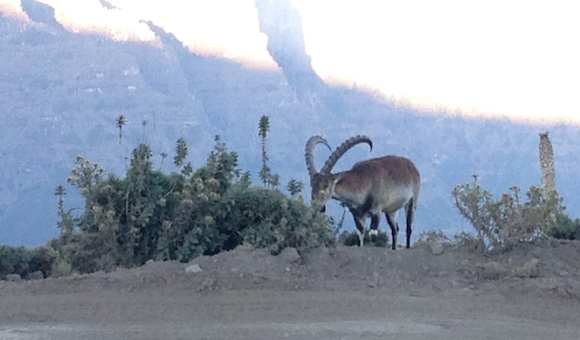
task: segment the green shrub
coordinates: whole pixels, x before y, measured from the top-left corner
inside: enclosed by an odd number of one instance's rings
[[[43,245],[30,250],[31,256],[29,262],[29,272],[41,271],[45,277],[49,277],[51,274],[51,270],[58,257],[57,251],[53,248],[47,245]]]
[[[24,277],[30,272],[30,261],[32,257],[32,252],[24,246],[18,246],[0,245],[0,276],[4,277],[9,274],[18,274]]]
[[[476,243],[478,243],[478,238],[474,235],[464,230],[461,231],[456,233],[453,237],[453,244],[461,246],[470,245]]]
[[[148,145],[140,144],[132,151],[129,165],[124,176],[106,175],[102,167],[81,156],[77,157],[67,182],[75,187],[84,198],[84,211],[79,217],[72,216],[72,210],[66,210],[64,202],[65,188],[60,185],[55,191],[58,201],[61,236],[49,243],[58,256],[37,264],[56,276],[68,275],[72,272],[108,271],[118,266],[139,266],[150,259],[188,262],[199,255],[211,255],[234,248],[242,243],[248,243],[257,248],[267,248],[274,254],[287,247],[307,248],[334,243],[337,229],[332,227],[334,221],[304,204],[301,193],[302,183],[293,179],[287,185],[292,197],[287,197],[278,190],[279,177],[270,171],[266,149],[266,137],[269,131],[269,119],[265,115],[260,119],[259,132],[262,142],[262,169],[259,174],[265,188],[252,185],[249,174],[238,169],[238,154],[229,150],[217,135],[214,148],[208,155],[206,164],[196,169],[187,161],[188,147],[184,138],[178,138],[173,163],[178,171],[167,174],[162,171],[163,162],[169,155],[161,153],[162,163],[158,170],[153,169],[152,152]],[[119,115],[117,125],[121,144],[126,119]]]
[[[429,244],[434,242],[445,243],[451,243],[451,241],[445,234],[442,230],[430,230],[426,231],[422,231],[415,242],[415,245],[420,245]]]
[[[477,232],[477,238],[483,242],[486,248],[508,247],[515,242],[532,240],[541,235],[546,235],[556,223],[558,214],[562,212],[564,208],[561,204],[562,200],[555,191],[545,193],[540,186],[532,186],[526,194],[528,200],[522,201],[519,194],[520,189],[515,186],[510,188],[510,192],[502,195],[498,200],[494,200],[491,193],[481,187],[477,180],[477,176],[474,175],[474,181],[470,184],[462,184],[455,187],[452,192],[455,200],[455,204],[462,216],[470,222]]]
[[[251,187],[239,193],[226,221],[226,225],[236,225],[240,233],[241,240],[248,243],[257,248],[267,248],[274,254],[278,253],[287,247],[304,248],[310,248],[329,244],[333,238],[329,223],[324,214],[314,211],[299,198],[288,198],[276,189],[271,189],[260,187]]]
[[[37,271],[42,271],[45,277],[50,276],[50,271],[53,264],[56,259],[57,255],[56,251],[52,248],[48,246],[41,246],[34,248],[27,248],[23,246],[18,246],[0,245],[0,277],[4,277],[9,274],[18,274],[22,277],[26,277],[27,274]]]
[[[70,276],[73,272],[72,264],[66,260],[64,259],[58,259],[53,265],[51,269],[51,276],[55,278],[62,277]]]
[[[364,246],[386,247],[390,246],[388,234],[384,231],[378,229],[378,234],[373,239],[369,236],[368,232],[365,232],[364,239]],[[344,231],[338,235],[338,242],[346,246],[360,246],[360,240],[357,232],[355,230],[351,231]]]
[[[557,221],[555,226],[550,230],[550,236],[561,239],[576,240],[580,240],[580,219],[573,220],[568,216],[560,212],[557,217]]]
[[[174,164],[180,171],[168,174],[153,169],[151,149],[143,143],[133,150],[129,166],[124,177],[112,174],[106,175],[102,167],[82,157],[78,157],[67,181],[78,189],[85,201],[84,213],[75,218],[65,209],[63,198],[66,192],[63,187],[58,187],[54,194],[58,197],[61,237],[50,242],[58,255],[58,261],[54,260],[44,263],[45,271],[57,270],[56,276],[78,272],[109,271],[118,266],[138,266],[150,259],[188,262],[199,255],[210,255],[234,248],[244,241],[258,248],[267,248],[274,254],[287,247],[306,248],[328,244],[335,241],[330,219],[306,206],[300,196],[301,184],[292,181],[292,197],[287,197],[274,187],[274,175],[269,174],[268,188],[253,186],[249,175],[237,168],[237,153],[229,151],[216,135],[214,148],[209,154],[206,164],[194,170],[187,160],[188,149],[184,139],[178,139]],[[263,139],[263,156],[265,156],[265,139]]]

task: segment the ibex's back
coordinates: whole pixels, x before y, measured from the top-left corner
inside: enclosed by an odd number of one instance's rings
[[[414,164],[407,158],[399,156],[388,155],[388,156],[381,157],[359,162],[354,165],[350,171],[357,173],[360,177],[370,179],[374,181],[379,181],[375,184],[387,184],[391,183],[395,185],[407,185],[416,187],[419,191],[420,175]]]
[[[408,158],[390,155],[356,163],[351,170],[340,173],[341,178],[335,187],[335,199],[344,200],[358,206],[365,206],[366,213],[373,215],[385,212],[393,212],[403,208],[410,200],[415,205],[420,192],[420,175],[414,164]]]

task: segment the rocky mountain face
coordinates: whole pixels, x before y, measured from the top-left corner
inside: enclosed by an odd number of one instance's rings
[[[538,159],[538,134],[544,127],[515,123],[508,120],[470,118],[444,110],[426,113],[368,90],[327,85],[317,76],[305,51],[299,13],[292,9],[289,1],[255,0],[261,31],[268,36],[268,51],[278,66],[274,71],[251,68],[225,58],[196,55],[172,34],[152,21],[145,22],[161,44],[111,40],[99,35],[74,33],[62,27],[54,18],[54,11],[31,0],[26,0],[22,7],[31,21],[26,23],[3,12],[0,18],[0,218],[0,243],[37,245],[58,234],[54,189],[64,183],[77,154],[103,165],[107,171],[123,174],[131,150],[143,141],[152,147],[157,165],[161,166],[161,152],[173,157],[176,139],[184,137],[189,146],[189,158],[195,167],[203,164],[213,145],[213,135],[220,135],[230,149],[239,152],[240,168],[251,171],[255,181],[261,164],[258,122],[261,115],[269,115],[271,124],[268,146],[271,170],[280,175],[282,189],[291,178],[302,180],[306,184],[304,195],[309,196],[308,177],[304,161],[304,144],[312,134],[321,134],[335,147],[351,135],[366,134],[374,140],[373,152],[361,147],[353,149],[338,162],[336,170],[347,169],[358,160],[388,154],[405,155],[415,162],[422,175],[422,189],[416,220],[416,232],[436,228],[451,232],[467,227],[454,207],[451,191],[455,185],[469,181],[473,173],[477,173],[483,185],[498,196],[514,184],[525,189],[541,181]],[[555,153],[556,183],[571,216],[580,216],[580,199],[576,193],[580,160],[580,127],[555,124],[549,130]],[[66,205],[79,209],[82,205],[74,188],[67,186]],[[121,114],[128,118],[122,141],[118,136],[115,118]],[[317,164],[322,164],[329,151],[321,149],[315,153]],[[339,218],[342,212],[337,203],[330,205],[329,213]],[[166,161],[163,170],[173,170]],[[386,228],[386,222],[381,220],[380,228]],[[352,228],[352,222],[348,216],[347,225]]]

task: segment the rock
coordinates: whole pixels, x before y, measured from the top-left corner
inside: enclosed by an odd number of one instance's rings
[[[444,248],[442,243],[440,242],[431,242],[430,245],[430,249],[433,255],[440,255],[444,252]]]
[[[562,285],[561,281],[560,281],[555,278],[549,278],[545,279],[539,278],[541,279],[535,280],[533,281],[536,287],[547,290],[555,290],[561,287]]]
[[[266,278],[262,276],[256,275],[254,275],[252,280],[253,284],[260,284],[266,281]]]
[[[186,266],[185,272],[188,273],[201,273],[203,271],[201,267],[197,264],[194,264],[187,267]]]
[[[31,273],[30,273],[26,275],[25,279],[28,280],[43,280],[44,278],[44,274],[40,271],[36,271]]]
[[[505,272],[505,268],[499,263],[495,262],[490,262],[483,265],[481,276],[484,280],[496,280],[500,278]]]
[[[379,273],[375,271],[374,270],[372,279],[368,284],[368,285],[370,288],[374,288],[378,286],[379,285],[380,277]]]
[[[533,278],[538,277],[538,268],[539,260],[535,258],[533,259],[528,261],[523,265],[519,267],[514,270],[514,275],[519,278]]]
[[[8,274],[7,276],[6,274],[5,280],[11,282],[19,282],[23,280],[19,274]]]
[[[282,252],[278,255],[285,263],[294,264],[300,264],[302,263],[302,259],[298,252],[295,248],[290,247],[282,250]]]
[[[217,282],[214,278],[210,277],[207,277],[201,284],[198,288],[197,290],[200,291],[208,290],[212,290],[212,291],[217,289]]]

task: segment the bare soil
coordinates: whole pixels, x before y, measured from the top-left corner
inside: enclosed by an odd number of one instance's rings
[[[151,262],[138,268],[36,281],[0,282],[0,339],[390,339],[395,337],[405,339],[580,339],[580,242],[547,240],[531,244],[521,244],[502,254],[485,254],[473,249],[427,244],[395,250],[371,247],[342,247],[314,249],[300,253],[292,248],[277,256],[271,256],[266,251],[242,247],[210,257],[201,257],[189,263]]]

